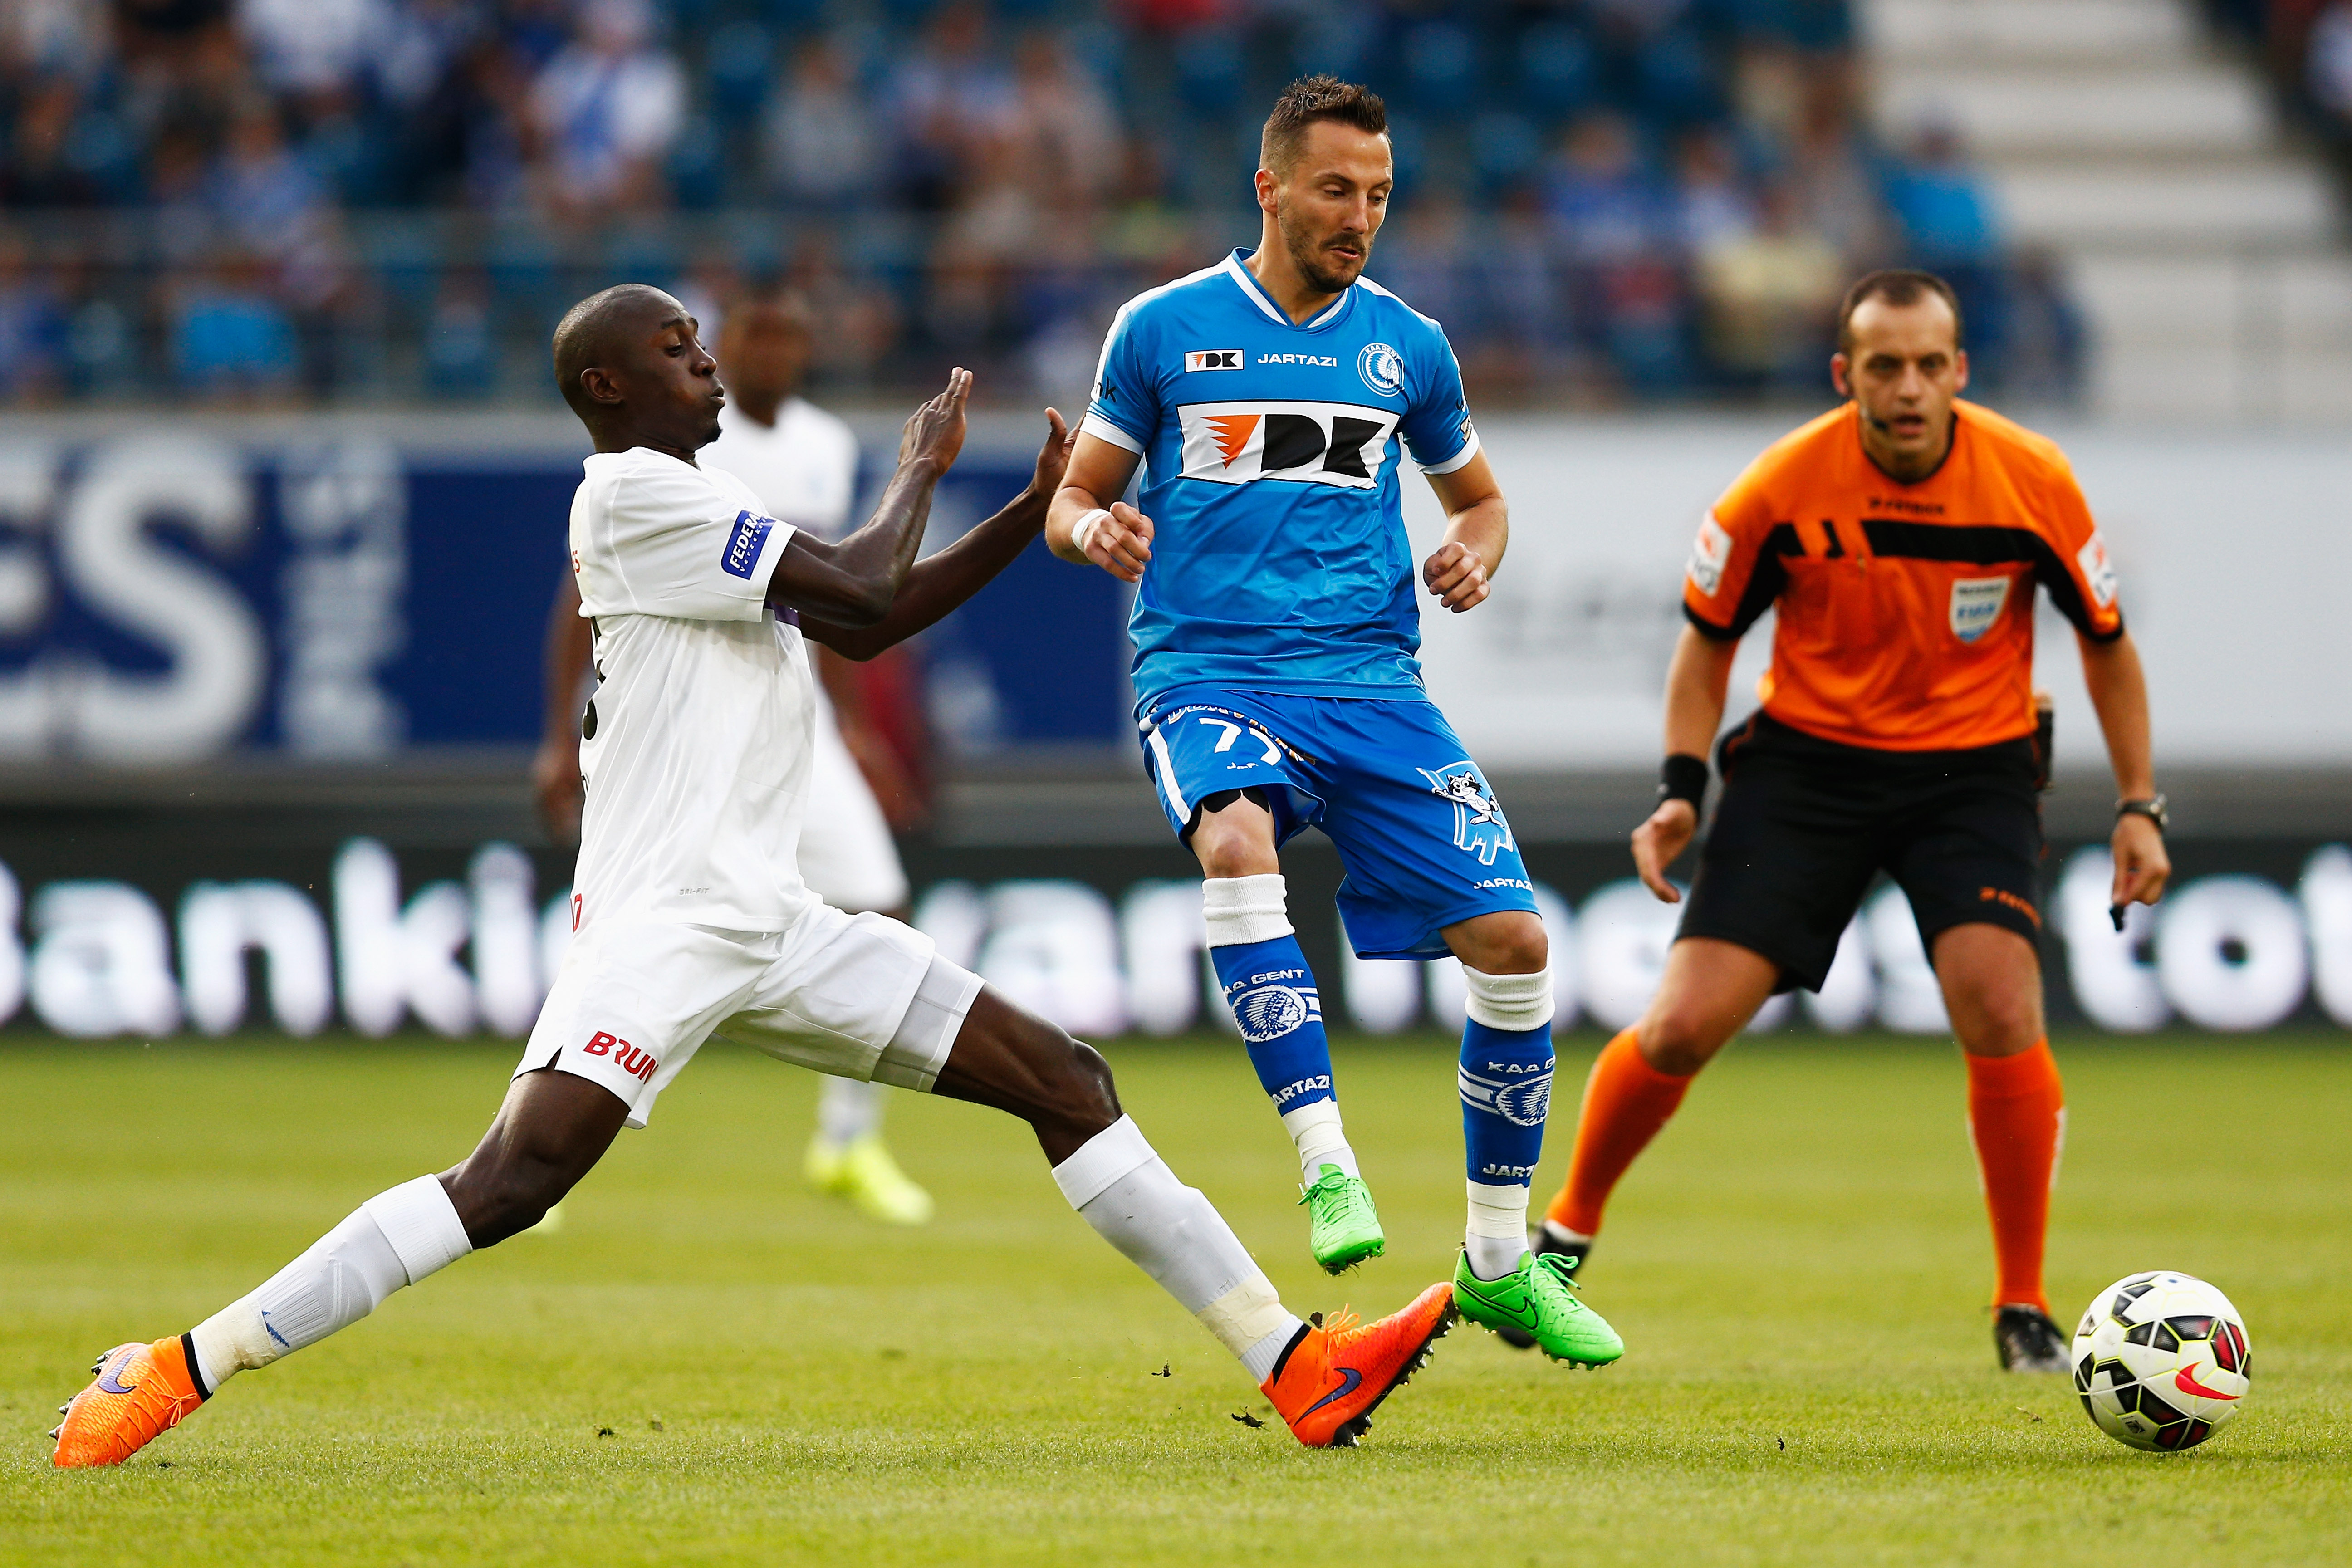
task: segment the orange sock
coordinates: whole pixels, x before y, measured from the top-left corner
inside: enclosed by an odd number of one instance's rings
[[[1997,1058],[1964,1055],[1969,1075],[1969,1117],[1991,1223],[1999,1275],[1994,1304],[2030,1304],[2048,1312],[2042,1273],[2048,1208],[2063,1134],[2063,1085],[2045,1037],[2022,1054]]]
[[[1618,1181],[1678,1108],[1692,1080],[1658,1072],[1641,1057],[1633,1029],[1628,1028],[1614,1037],[1596,1059],[1586,1086],[1567,1177],[1546,1215],[1553,1225],[1584,1237],[1597,1236],[1606,1202]]]

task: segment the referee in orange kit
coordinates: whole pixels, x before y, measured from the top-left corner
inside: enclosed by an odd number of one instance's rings
[[[2107,552],[2063,456],[2053,443],[1958,396],[1969,382],[1958,304],[1948,284],[1928,273],[1896,270],[1865,276],[1844,298],[1832,379],[1851,401],[1775,443],[1741,475],[1701,524],[1684,586],[1686,619],[1667,678],[1664,762],[1659,806],[1632,837],[1639,875],[1662,900],[1679,900],[1664,875],[1696,831],[1738,641],[1769,606],[1779,613],[1761,708],[1715,748],[1726,786],[1657,994],[1642,1020],[1610,1041],[1591,1069],[1566,1180],[1534,1243],[1583,1262],[1617,1180],[1677,1108],[1694,1077],[1776,992],[1822,985],[1843,931],[1881,869],[1906,893],[1965,1056],[1969,1123],[1983,1177],[1998,1266],[1993,1335],[2004,1368],[2064,1373],[2068,1342],[2050,1317],[2042,1278],[2046,1215],[2064,1120],[2061,1081],[2045,1038],[2038,955],[2041,756],[2032,674],[2036,584],[2073,625],[2118,787],[2113,902],[2155,902],[2168,876],[2163,798],[2154,789],[2144,672],[2122,617]]]

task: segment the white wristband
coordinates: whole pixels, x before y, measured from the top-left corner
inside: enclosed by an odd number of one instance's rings
[[[1091,542],[1096,531],[1104,523],[1112,520],[1108,510],[1097,508],[1084,513],[1073,526],[1071,536],[1073,544],[1083,553],[1089,553]]]

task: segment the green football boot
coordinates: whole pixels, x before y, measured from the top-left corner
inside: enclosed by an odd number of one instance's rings
[[[1334,1276],[1384,1252],[1385,1239],[1369,1188],[1360,1177],[1347,1175],[1337,1164],[1322,1164],[1316,1183],[1303,1188],[1299,1203],[1310,1209],[1310,1249],[1318,1265]]]
[[[1517,1329],[1531,1338],[1547,1357],[1587,1368],[1609,1364],[1623,1355],[1623,1342],[1604,1320],[1577,1300],[1570,1255],[1522,1253],[1517,1271],[1497,1280],[1481,1281],[1474,1276],[1465,1251],[1458,1261],[1453,1287],[1456,1306],[1465,1318],[1493,1330]]]

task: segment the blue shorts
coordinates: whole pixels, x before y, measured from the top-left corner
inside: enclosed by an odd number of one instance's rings
[[[1487,912],[1536,910],[1531,883],[1507,820],[1480,771],[1437,707],[1426,699],[1322,698],[1192,685],[1156,698],[1140,721],[1146,763],[1179,838],[1189,837],[1200,801],[1214,793],[1255,787],[1264,791],[1275,815],[1277,845],[1312,825],[1332,838],[1346,871],[1337,899],[1350,944],[1364,958],[1433,958],[1446,955],[1442,928]]]

